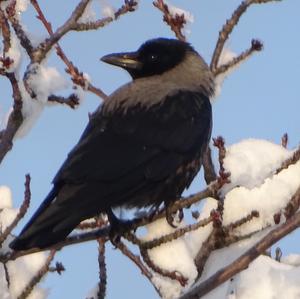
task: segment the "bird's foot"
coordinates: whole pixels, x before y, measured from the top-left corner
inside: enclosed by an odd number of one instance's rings
[[[177,228],[179,223],[182,221],[184,214],[183,216],[183,211],[182,209],[175,211],[177,212],[172,212],[172,205],[166,205],[166,219],[169,225],[174,228]]]
[[[128,220],[122,220],[116,217],[112,211],[108,212],[107,213],[110,224],[110,229],[109,236],[111,243],[115,245],[119,242],[121,237],[126,234],[126,233],[132,229],[132,224],[133,226],[134,221]]]

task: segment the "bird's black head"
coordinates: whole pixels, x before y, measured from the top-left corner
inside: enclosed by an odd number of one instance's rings
[[[102,61],[121,67],[128,71],[134,80],[135,79],[160,74],[171,69],[183,61],[188,52],[195,52],[193,48],[188,43],[173,39],[157,38],[158,39],[153,39],[146,42],[135,52],[121,53],[110,54],[101,58]]]

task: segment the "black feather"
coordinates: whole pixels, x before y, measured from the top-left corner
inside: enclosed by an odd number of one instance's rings
[[[44,248],[64,239],[82,220],[89,218],[118,206],[135,207],[157,206],[164,202],[170,202],[180,196],[184,189],[188,187],[199,170],[201,165],[201,157],[208,144],[211,132],[212,120],[211,105],[207,94],[199,91],[182,90],[174,90],[151,106],[143,105],[142,101],[131,106],[118,106],[114,109],[99,109],[95,112],[76,146],[71,152],[53,180],[54,187],[17,239],[12,242],[10,246],[17,251],[34,247]]]

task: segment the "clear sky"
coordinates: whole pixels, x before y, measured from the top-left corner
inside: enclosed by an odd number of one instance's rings
[[[230,76],[224,83],[221,94],[213,105],[214,123],[213,136],[223,135],[228,145],[246,138],[262,138],[279,143],[282,135],[287,132],[290,138],[289,147],[298,146],[300,139],[299,110],[300,106],[300,59],[299,16],[300,2],[295,0],[284,0],[280,2],[253,6],[242,18],[238,26],[231,36],[227,45],[232,51],[239,53],[248,47],[252,38],[257,38],[264,42],[264,51],[254,55]],[[51,188],[51,181],[67,154],[77,141],[88,120],[88,112],[92,112],[101,101],[93,95],[87,94],[84,102],[76,111],[60,106],[46,108],[44,112],[32,130],[25,138],[16,141],[13,149],[1,164],[0,184],[10,186],[13,193],[15,206],[19,205],[23,198],[25,173],[30,173],[32,178],[32,202],[29,213],[19,226],[18,231],[29,218]],[[173,34],[162,21],[161,13],[152,7],[152,1],[140,0],[139,9],[102,29],[89,32],[68,34],[61,43],[62,48],[79,69],[89,74],[93,84],[102,88],[108,94],[131,79],[123,70],[101,63],[98,59],[108,53],[137,49],[141,43],[150,38],[159,37],[173,37]],[[66,272],[60,277],[55,274],[49,274],[43,285],[50,288],[49,299],[66,298],[85,298],[88,290],[98,283],[97,250],[96,241],[64,249],[56,258],[66,266]],[[172,3],[192,12],[195,22],[189,25],[188,41],[199,51],[206,61],[210,61],[219,30],[231,13],[241,1],[234,0],[222,1],[218,0],[173,0]],[[108,277],[108,298],[156,298],[155,291],[132,264],[109,245],[107,257]],[[40,4],[54,28],[62,24],[78,1],[41,0]],[[2,118],[12,103],[10,85],[0,77],[1,100],[0,105],[0,114]],[[24,20],[29,30],[38,37],[46,34],[30,8],[24,15]],[[284,253],[300,251],[296,245],[300,240],[299,233],[292,235],[280,244]],[[64,66],[53,52],[49,59],[49,65],[55,66],[63,72]],[[200,191],[205,185],[199,175],[188,192]],[[108,1],[118,8],[123,1]]]

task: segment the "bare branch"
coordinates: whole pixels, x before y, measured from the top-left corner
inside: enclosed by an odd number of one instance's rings
[[[219,33],[219,37],[215,48],[211,62],[210,67],[210,68],[214,74],[215,73],[218,67],[219,60],[226,41],[229,37],[234,28],[238,23],[240,18],[252,4],[258,4],[267,3],[273,1],[282,1],[280,0],[244,0],[233,13],[230,19],[228,19],[223,27]]]
[[[6,73],[7,78],[10,80],[12,86],[14,102],[13,109],[9,117],[7,125],[5,129],[2,133],[0,145],[0,163],[1,163],[6,154],[12,149],[13,143],[13,139],[17,131],[20,127],[23,121],[22,108],[22,98],[21,94],[16,77],[14,73]]]
[[[30,281],[21,293],[17,298],[18,299],[25,299],[29,296],[33,289],[41,280],[44,276],[49,270],[50,263],[51,263],[53,259],[56,252],[55,250],[52,250],[47,258],[45,263],[42,267]]]
[[[233,223],[229,224],[229,225],[224,227],[224,230],[232,231],[233,230],[238,227],[239,227],[244,224],[250,221],[254,218],[258,218],[259,216],[259,212],[257,211],[252,211],[249,215],[244,217]]]
[[[168,5],[163,1],[165,0],[157,0],[153,2],[153,5],[160,10],[163,14],[163,21],[167,23],[175,34],[178,39],[182,41],[186,41],[186,38],[182,32],[182,30],[185,24],[186,24],[186,20],[184,14],[180,15],[177,14],[174,16],[171,15]]]
[[[7,285],[7,289],[11,288],[10,287],[10,277],[9,272],[7,267],[7,263],[3,263],[3,267],[5,272],[5,278]]]
[[[281,139],[281,145],[285,148],[287,148],[288,140],[288,134],[287,133],[283,134],[283,135]]]
[[[196,256],[194,260],[196,268],[198,273],[197,278],[201,277],[205,264],[211,253],[215,248],[216,240],[216,229],[213,229],[212,233],[210,235],[207,239],[208,240],[204,241]]]
[[[127,0],[124,5],[121,6],[114,14],[114,18],[110,17],[103,18],[99,20],[92,22],[84,23],[80,23],[78,22],[73,25],[72,30],[79,31],[96,30],[102,27],[103,27],[117,19],[121,16],[129,12],[132,12],[136,10],[137,6],[137,1],[131,0]]]
[[[50,35],[50,37],[41,43],[34,51],[32,59],[32,62],[40,63],[44,59],[46,55],[53,46],[55,44],[68,32],[71,30],[74,25],[82,15],[90,0],[81,0],[77,6],[72,13],[68,20],[60,27],[54,32],[52,31],[51,24],[45,21],[45,18],[36,0],[31,0],[32,5],[34,6],[38,13],[39,19],[41,19],[46,28]]]
[[[24,199],[18,213],[12,222],[4,231],[0,236],[0,247],[6,239],[7,237],[16,226],[19,222],[24,216],[25,215],[30,204],[31,195],[30,186],[30,181],[31,179],[29,174],[27,174],[25,178],[25,186]]]
[[[80,72],[78,68],[74,66],[74,64],[69,60],[64,52],[58,43],[56,45],[56,52],[57,54],[67,66],[66,72],[70,74],[72,78],[73,83],[78,85],[82,87],[84,90],[88,90],[93,93],[105,100],[106,98],[107,100],[107,95],[100,89],[95,87],[89,82],[87,80],[84,76],[82,72]],[[38,14],[37,18],[41,21],[49,34],[51,39],[54,35],[51,23],[47,21],[45,16],[42,11],[37,1],[35,0],[31,0],[31,2]],[[71,27],[68,29],[71,30]],[[82,6],[80,6],[81,10]],[[73,108],[72,105],[71,108]]]
[[[16,0],[12,1],[10,5],[7,7],[6,12],[8,16],[10,22],[15,32],[15,33],[19,40],[22,46],[26,51],[29,57],[32,58],[33,48],[32,44],[30,40],[22,27],[22,26],[19,21],[17,17],[16,19],[16,10],[15,12]]]
[[[3,60],[5,57],[5,55],[8,51],[11,46],[10,34],[10,30],[9,25],[4,13],[0,7],[0,24],[1,32],[3,39]]]
[[[253,39],[251,43],[251,47],[243,52],[238,56],[234,58],[229,62],[220,66],[217,67],[213,72],[215,76],[217,76],[223,73],[225,73],[236,66],[243,61],[244,61],[248,58],[255,52],[261,51],[263,48],[263,44],[258,40]]]
[[[98,257],[99,271],[99,275],[98,294],[97,292],[98,299],[105,299],[107,280],[106,264],[105,259],[105,246],[106,240],[104,239],[98,239],[97,241],[99,246],[98,249]]]
[[[144,264],[138,255],[134,255],[123,242],[119,241],[121,242],[117,242],[116,247],[126,256],[136,264],[141,271],[142,274],[145,275],[151,282],[151,280],[153,276],[152,274]]]
[[[48,98],[48,102],[55,102],[57,103],[66,105],[73,109],[77,107],[79,104],[79,99],[77,95],[76,94],[72,94],[67,98],[61,96],[51,95]]]
[[[212,222],[212,219],[213,218],[209,217],[207,218],[199,221],[199,222],[189,225],[186,226],[182,228],[177,229],[173,232],[169,234],[163,236],[159,238],[156,238],[150,241],[140,243],[140,247],[141,247],[148,250],[166,243],[177,239],[181,237],[185,234],[192,231],[196,230],[201,227],[203,227]]]

